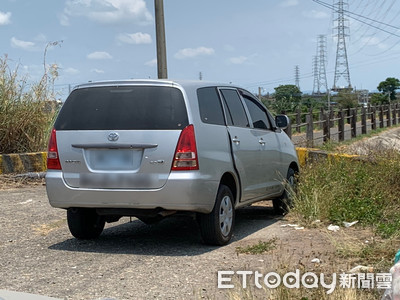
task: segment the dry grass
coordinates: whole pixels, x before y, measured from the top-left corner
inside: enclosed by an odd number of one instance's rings
[[[26,79],[18,77],[18,69],[12,71],[9,67],[7,57],[0,59],[0,153],[16,153],[42,151],[46,148],[48,135],[54,116],[54,112],[48,112],[46,106],[50,101],[55,100],[48,83],[48,78],[46,73],[38,83],[27,86]]]
[[[248,277],[246,289],[242,285],[242,278],[238,276],[234,277],[232,281],[235,287],[227,291],[227,298],[232,300],[247,299],[293,300],[291,299],[308,300],[316,299],[327,300],[338,300],[379,299],[383,291],[378,289],[344,288],[340,287],[340,275],[342,272],[349,273],[349,269],[342,269],[345,260],[339,256],[333,256],[328,264],[318,264],[313,267],[304,265],[300,262],[293,264],[293,257],[289,256],[285,250],[282,248],[276,250],[275,255],[279,253],[268,268],[268,270],[261,272],[264,276],[272,270],[280,275],[282,282],[278,287],[273,289],[266,286],[263,281],[264,278],[260,279],[261,288],[257,287],[254,282],[254,275]],[[294,272],[297,268],[300,272],[299,288],[288,288],[283,283],[284,275],[290,272]],[[310,288],[305,287],[301,282],[301,278],[307,272],[313,272],[318,278],[317,286]],[[327,285],[333,282],[334,274],[336,274],[336,284],[332,288],[323,287],[320,282],[322,272],[326,276],[324,281]],[[307,254],[301,261],[308,261],[313,257]],[[361,249],[357,247],[357,252]]]
[[[20,188],[28,186],[40,186],[45,185],[45,179],[43,178],[36,178],[18,177],[17,178],[15,174],[2,174],[4,175],[0,175],[0,190],[12,189],[15,188]]]

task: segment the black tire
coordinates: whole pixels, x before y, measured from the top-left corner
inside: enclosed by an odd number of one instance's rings
[[[277,198],[273,200],[273,205],[274,211],[276,214],[283,215],[288,213],[293,204],[292,193],[295,192],[296,186],[296,173],[294,169],[290,168],[288,170],[287,177],[285,181],[285,189],[281,197]]]
[[[199,214],[200,231],[203,239],[206,244],[212,245],[216,245],[220,246],[225,245],[229,242],[232,237],[235,219],[234,197],[231,191],[228,187],[224,185],[220,185],[217,195],[214,207],[211,213],[207,214]]]
[[[69,208],[67,211],[67,216],[68,226],[71,233],[75,238],[82,239],[94,239],[100,236],[103,230],[105,225],[105,221],[104,217],[98,215],[94,209],[82,208]]]

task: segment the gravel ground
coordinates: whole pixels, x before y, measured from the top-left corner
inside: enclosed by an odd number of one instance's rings
[[[190,217],[172,217],[154,225],[149,226],[134,218],[123,218],[117,223],[108,224],[99,239],[92,241],[79,241],[71,236],[67,227],[65,211],[49,206],[44,185],[40,182],[29,182],[17,188],[10,183],[0,191],[0,202],[2,206],[2,213],[0,219],[0,289],[41,295],[65,299],[241,299],[240,293],[247,293],[247,299],[265,299],[265,290],[252,287],[245,290],[240,288],[239,277],[234,277],[235,290],[217,289],[217,272],[221,270],[243,270],[258,271],[264,274],[284,268],[291,272],[300,267],[311,272],[322,267],[338,271],[339,266],[335,263],[334,249],[329,241],[325,227],[297,230],[287,225],[290,220],[274,215],[270,202],[262,202],[250,207],[238,210],[236,214],[236,225],[232,242],[223,248],[203,245],[199,232],[197,223]],[[237,253],[237,247],[254,245],[261,241],[269,241],[276,240],[276,248],[264,254],[253,255]],[[317,256],[322,262],[317,266],[310,261]]]
[[[4,189],[0,191],[0,202],[2,206],[2,213],[0,219],[0,289],[44,295],[64,299],[102,299],[108,297],[119,299],[199,299],[203,298],[220,299],[228,298],[228,291],[217,289],[217,270],[254,270],[271,267],[277,259],[277,251],[263,255],[245,255],[236,253],[236,247],[276,237],[281,245],[288,245],[288,253],[297,247],[288,244],[294,239],[294,230],[279,225],[287,222],[272,214],[272,207],[258,206],[242,209],[237,212],[237,221],[233,241],[225,247],[211,247],[202,244],[196,222],[188,217],[177,217],[164,220],[158,224],[149,226],[134,218],[124,218],[118,223],[108,224],[100,238],[94,241],[79,241],[71,237],[67,227],[65,211],[52,208],[48,203],[44,185],[30,185],[25,187]],[[297,234],[299,249],[304,248],[304,238]]]

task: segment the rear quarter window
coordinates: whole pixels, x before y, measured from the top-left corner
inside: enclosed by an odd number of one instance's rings
[[[225,125],[224,116],[220,100],[217,89],[214,87],[208,87],[206,88],[201,88],[197,90],[198,101],[201,120],[205,123],[212,124],[221,125]]]
[[[94,87],[74,90],[68,98],[63,106],[57,119],[55,125],[55,130],[167,130],[182,129],[188,125],[188,120],[186,108],[182,92],[178,89],[170,87],[142,86],[126,86],[120,87],[112,86],[110,87]]]

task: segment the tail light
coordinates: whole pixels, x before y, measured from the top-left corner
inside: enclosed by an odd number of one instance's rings
[[[53,127],[50,137],[49,141],[47,159],[47,169],[61,170],[61,166],[57,147],[56,135],[56,131]]]
[[[189,125],[183,129],[179,138],[174,156],[174,158],[171,170],[173,171],[186,170],[198,170],[199,168],[197,151],[196,144],[194,129],[194,125]]]

